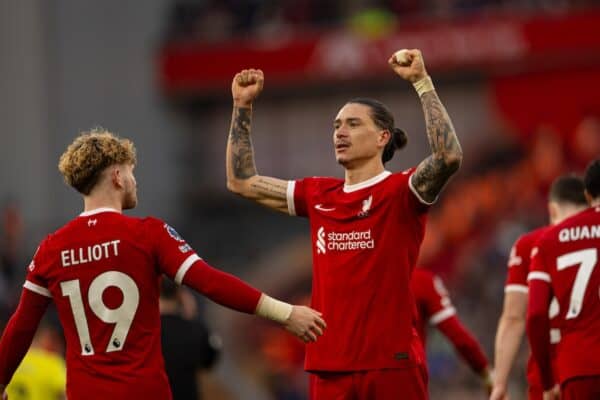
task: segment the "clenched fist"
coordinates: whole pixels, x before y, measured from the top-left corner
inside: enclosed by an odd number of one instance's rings
[[[232,82],[232,93],[234,105],[240,107],[248,107],[252,105],[252,103],[258,96],[262,90],[264,82],[264,75],[262,70],[258,69],[245,69],[235,75]]]
[[[406,65],[398,63],[394,54],[389,58],[388,63],[390,66],[400,77],[413,83],[427,76],[427,72],[425,68],[423,57],[420,50],[416,49],[411,49],[406,51],[407,64]]]

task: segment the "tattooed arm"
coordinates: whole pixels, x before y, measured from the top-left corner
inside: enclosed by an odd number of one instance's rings
[[[281,212],[288,213],[287,199],[286,195],[288,182],[284,180],[258,175],[255,164],[253,147],[250,134],[252,117],[252,102],[258,95],[262,89],[264,78],[262,71],[258,70],[245,70],[235,75],[232,84],[232,91],[234,103],[232,119],[227,146],[226,157],[227,186],[229,190],[242,196],[253,200],[263,205]]]
[[[393,55],[388,62],[394,71],[403,78],[413,83],[419,94],[425,115],[427,136],[433,153],[420,163],[411,178],[411,184],[425,202],[433,202],[437,197],[450,178],[458,169],[462,161],[462,150],[450,118],[433,87],[425,69],[423,58],[419,49],[407,50],[407,60],[404,64],[400,64]]]
[[[422,94],[421,99],[426,121],[426,130],[432,153],[419,164],[411,179],[412,186],[421,196],[423,200],[430,202],[434,201],[450,178],[459,168],[462,160],[462,150],[450,119],[445,108],[439,99],[434,89]]]

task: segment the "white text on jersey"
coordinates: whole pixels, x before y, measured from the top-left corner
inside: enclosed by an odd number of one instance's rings
[[[320,227],[316,244],[318,254],[324,254],[328,251],[342,251],[368,249],[374,249],[375,245],[375,241],[372,237],[370,229],[365,231],[337,232],[325,232],[324,227]]]
[[[121,240],[113,240],[93,245],[83,248],[71,249],[61,251],[61,256],[62,266],[65,267],[96,261],[113,256],[118,256],[118,246]]]
[[[559,242],[565,242],[588,239],[596,239],[600,238],[600,225],[596,225],[594,226],[578,226],[567,228],[561,229],[559,232]]]

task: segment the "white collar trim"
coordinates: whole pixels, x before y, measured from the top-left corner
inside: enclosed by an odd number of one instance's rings
[[[349,185],[345,184],[343,190],[345,193],[349,193],[372,186],[382,181],[392,174],[390,171],[384,170],[383,172],[377,175],[362,182],[355,184]]]
[[[121,212],[113,208],[107,207],[102,207],[87,211],[81,213],[80,216],[83,217],[94,215],[104,212],[112,212],[121,213]]]

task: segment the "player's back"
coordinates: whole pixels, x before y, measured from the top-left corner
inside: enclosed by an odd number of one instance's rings
[[[158,304],[160,270],[153,240],[154,230],[162,228],[162,223],[154,218],[141,219],[128,217],[116,212],[100,210],[91,214],[84,213],[47,238],[40,247],[30,267],[25,287],[48,292],[55,302],[65,334],[67,349],[67,394],[69,398],[104,399],[136,399],[140,398],[171,399],[160,348],[160,320]]]
[[[561,382],[573,376],[600,375],[600,360],[597,355],[600,351],[600,268],[598,268],[598,254],[600,250],[600,207],[585,210],[547,231],[539,243],[539,254],[535,256],[540,258],[547,269],[554,293],[558,301],[561,311],[557,321],[562,336],[558,347],[559,374]]]

